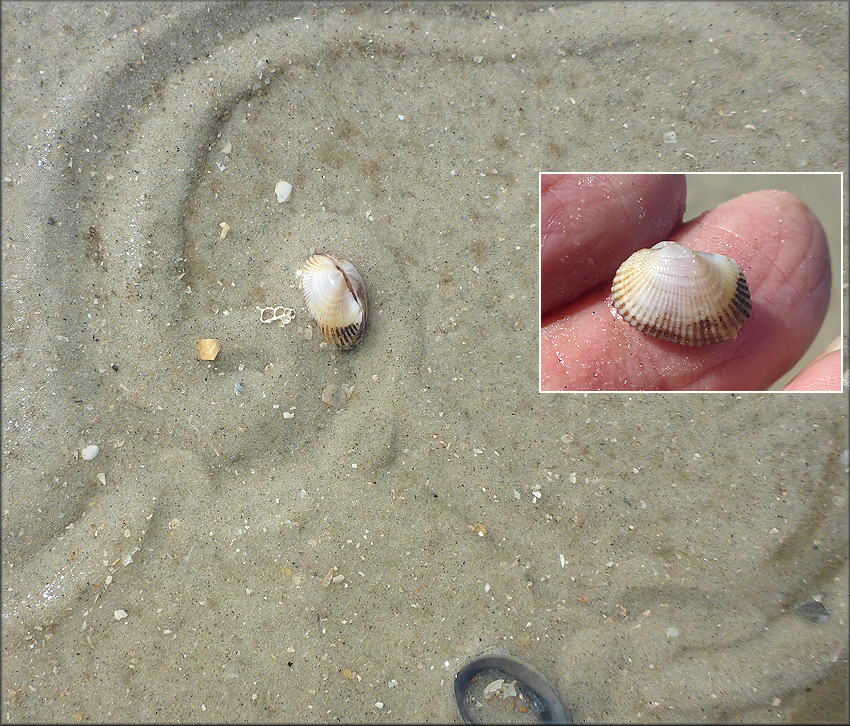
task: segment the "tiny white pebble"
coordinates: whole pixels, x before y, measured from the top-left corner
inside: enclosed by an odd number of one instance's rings
[[[96,444],[92,444],[87,446],[81,450],[81,458],[86,461],[90,461],[96,458],[99,452],[99,448]]]
[[[668,627],[666,631],[666,633],[667,637],[672,638],[677,637],[679,634],[679,630],[673,627]]]
[[[378,701],[378,702],[375,703],[376,708],[381,709],[382,709],[384,705],[383,702]]]
[[[128,617],[128,613],[124,610],[123,609],[119,609],[115,611],[114,612],[114,618],[119,621]]]
[[[289,198],[293,188],[291,184],[285,181],[278,181],[275,187],[275,193],[277,197],[277,201],[280,203],[286,202]]]
[[[294,417],[294,413],[287,411],[282,414],[284,419],[291,419]]]

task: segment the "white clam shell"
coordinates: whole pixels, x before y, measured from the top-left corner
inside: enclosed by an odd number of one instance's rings
[[[734,339],[751,312],[750,294],[745,276],[737,262],[720,254],[697,252],[671,241],[663,241],[649,249],[638,250],[622,264],[615,275],[612,288],[614,306],[625,320],[640,331],[659,339],[690,346],[700,346]]]
[[[329,342],[342,349],[348,349],[355,345],[364,331],[367,315],[367,301],[365,285],[359,272],[350,262],[330,254],[317,254],[310,257],[304,265],[301,283],[308,309]]]

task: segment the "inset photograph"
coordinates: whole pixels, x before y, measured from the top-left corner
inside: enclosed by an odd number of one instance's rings
[[[844,179],[840,173],[541,173],[539,181],[540,279],[540,391],[842,391],[841,206]]]

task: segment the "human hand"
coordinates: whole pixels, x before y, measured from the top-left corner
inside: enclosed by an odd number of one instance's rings
[[[825,233],[815,215],[793,194],[774,190],[754,192],[729,201],[682,225],[687,187],[684,175],[655,174],[542,174],[541,179],[541,390],[763,390],[788,371],[807,350],[826,316],[831,276]],[[719,252],[739,262],[750,286],[753,312],[735,339],[699,348],[654,339],[632,327],[617,314],[610,301],[610,285],[617,268],[633,251],[670,239],[698,251]],[[831,347],[793,380],[784,390],[841,390],[841,351]]]

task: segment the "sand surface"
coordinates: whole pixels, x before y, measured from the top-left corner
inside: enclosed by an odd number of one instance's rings
[[[2,4],[3,398],[2,562],[3,718],[8,721],[458,721],[452,677],[473,656],[498,646],[542,670],[580,721],[842,720],[847,714],[847,428],[845,395],[538,395],[537,184],[539,170],[847,171],[847,4],[507,4],[9,3]],[[359,348],[340,354],[313,337],[295,274],[313,248],[347,256],[364,274],[370,297],[370,326]],[[287,326],[261,324],[258,306],[292,306],[297,318]],[[219,337],[223,350],[213,364],[196,360],[196,341]],[[831,616],[815,624],[793,610],[819,597]],[[348,390],[346,405],[331,409],[320,397],[329,383]],[[273,190],[278,179],[293,184],[292,198],[279,205]],[[100,448],[91,462],[79,456],[90,443]]]

